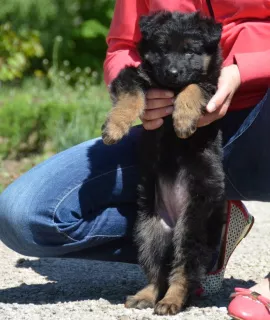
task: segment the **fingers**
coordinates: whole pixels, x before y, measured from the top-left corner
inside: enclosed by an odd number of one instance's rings
[[[239,87],[241,83],[241,79],[240,72],[237,65],[234,64],[229,66],[225,67],[221,70],[221,74],[219,78],[218,89],[216,93],[209,102],[206,108],[209,113],[213,112],[218,109],[222,107],[225,103],[225,101],[231,100],[234,94],[237,90]]]
[[[173,104],[174,102],[174,98],[170,98],[168,99],[147,99],[147,104],[146,109],[155,109],[169,106]]]
[[[147,121],[151,120],[155,120],[161,118],[162,118],[172,113],[174,107],[172,106],[167,106],[169,107],[164,107],[156,109],[148,110],[145,111],[143,116],[142,117],[143,120],[147,120]]]
[[[141,118],[143,125],[146,130],[154,130],[160,127],[163,123],[163,117],[167,116],[173,112],[174,94],[173,92],[164,90],[154,89],[150,89],[146,95],[147,103],[145,111]]]
[[[209,113],[214,112],[221,107],[228,98],[229,94],[230,96],[230,91],[228,87],[224,85],[222,86],[220,86],[216,93],[209,102],[206,108],[206,109]]]
[[[219,119],[220,119],[226,115],[228,108],[229,104],[225,103],[222,107],[218,109],[214,112],[210,113],[208,113],[199,119],[197,126],[198,127],[200,127],[208,125],[213,122]]]
[[[143,121],[143,127],[147,130],[154,130],[160,127],[163,123],[163,119],[161,118],[159,119],[148,121],[147,120]]]
[[[146,94],[146,98],[151,100],[152,99],[161,99],[172,98],[174,97],[174,93],[170,91],[157,89],[150,89]]]
[[[144,114],[141,118],[143,125],[146,130],[153,130],[159,128],[163,123],[163,117],[167,116],[172,113],[174,108],[173,106],[168,106],[170,107],[165,107],[157,109],[150,110],[146,110]]]

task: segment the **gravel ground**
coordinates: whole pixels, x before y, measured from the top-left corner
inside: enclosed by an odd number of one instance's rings
[[[270,203],[246,202],[249,211],[256,217],[256,222],[248,237],[244,239],[236,250],[229,263],[226,274],[223,288],[218,296],[207,299],[201,299],[193,302],[191,307],[179,315],[172,317],[153,316],[151,308],[144,311],[125,309],[123,303],[126,295],[133,294],[145,284],[145,279],[139,267],[135,265],[74,259],[31,258],[22,256],[8,249],[0,241],[0,255],[1,259],[0,278],[0,320],[10,319],[29,320],[81,319],[98,320],[150,320],[181,319],[185,320],[194,319],[204,319],[208,320],[215,319],[231,319],[227,316],[226,309],[229,294],[235,286],[249,287],[270,271],[269,239],[270,221]]]

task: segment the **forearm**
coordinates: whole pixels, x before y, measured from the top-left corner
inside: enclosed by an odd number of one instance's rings
[[[104,64],[104,80],[108,86],[111,82],[125,66],[133,66],[137,67],[140,63],[140,58],[137,52],[136,46],[139,41],[141,36],[138,23],[140,16],[148,14],[148,8],[144,0],[116,0],[115,9],[109,33],[107,37],[108,50]]]
[[[108,50],[104,64],[104,79],[106,84],[109,85],[112,81],[119,73],[125,66],[132,66],[137,67],[140,63],[140,58],[135,47],[132,42],[123,40],[118,40],[114,43],[112,40]]]

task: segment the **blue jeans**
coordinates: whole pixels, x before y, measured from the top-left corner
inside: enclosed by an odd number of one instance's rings
[[[43,257],[73,257],[117,261],[136,262],[136,250],[132,242],[132,229],[136,216],[136,186],[138,179],[137,160],[135,150],[136,144],[143,128],[139,126],[132,129],[130,135],[122,140],[119,144],[111,146],[104,146],[100,138],[88,141],[60,153],[35,167],[11,184],[0,196],[0,239],[10,248],[24,255]],[[267,93],[257,106],[246,110],[230,112],[221,121],[224,133],[224,167],[226,174],[227,195],[229,199],[270,201],[270,148],[267,142],[270,136],[270,89]]]

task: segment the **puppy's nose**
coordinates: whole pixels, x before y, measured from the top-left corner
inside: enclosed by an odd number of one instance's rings
[[[174,68],[170,68],[168,71],[169,75],[172,77],[177,77],[178,74],[178,70],[177,69],[173,67]]]

